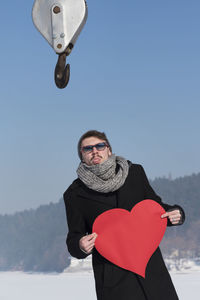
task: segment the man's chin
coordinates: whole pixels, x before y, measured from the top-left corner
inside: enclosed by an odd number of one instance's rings
[[[102,162],[100,161],[93,161],[93,163],[94,165],[99,164]]]
[[[101,163],[101,159],[93,159],[92,162],[94,165],[99,164]]]

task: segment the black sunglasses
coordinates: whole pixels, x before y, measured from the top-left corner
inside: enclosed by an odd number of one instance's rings
[[[99,151],[102,151],[107,147],[109,146],[104,142],[101,143],[99,143],[94,145],[90,145],[82,147],[82,151],[86,153],[89,153],[93,151],[93,148],[95,148]]]

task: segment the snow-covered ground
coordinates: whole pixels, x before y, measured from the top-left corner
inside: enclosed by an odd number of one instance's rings
[[[72,258],[70,266],[61,274],[43,274],[16,272],[0,272],[0,300],[58,300],[94,300],[96,299],[93,275],[91,264],[91,259],[90,255],[87,259],[79,260]],[[178,260],[169,258],[170,259],[164,259],[170,272],[180,300],[200,300],[200,258],[191,260],[185,259]]]
[[[29,274],[21,272],[0,272],[0,299],[3,300],[57,300],[57,299],[62,300],[96,300],[93,276],[91,272],[86,272],[82,273],[76,272],[67,272],[60,274]],[[193,273],[177,274],[171,273],[173,281],[178,293],[180,300],[199,300],[200,296],[200,272],[195,272]]]

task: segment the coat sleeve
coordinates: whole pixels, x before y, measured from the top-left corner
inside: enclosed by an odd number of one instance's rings
[[[68,233],[66,241],[69,253],[74,257],[81,259],[86,258],[88,255],[81,250],[79,246],[79,241],[82,237],[86,235],[86,228],[84,219],[79,209],[76,204],[77,202],[74,195],[73,191],[69,187],[68,189],[64,194],[63,196],[65,204],[67,221],[69,230]]]
[[[145,192],[145,195],[146,199],[152,199],[156,201],[164,208],[166,212],[168,211],[172,211],[176,209],[178,209],[179,210],[181,215],[181,219],[179,223],[175,225],[172,224],[168,218],[167,226],[172,226],[181,225],[184,223],[185,219],[185,215],[184,211],[181,206],[174,204],[176,205],[170,205],[162,202],[161,198],[157,195],[149,183],[148,179],[142,166],[141,167],[140,165],[141,169],[143,180]]]

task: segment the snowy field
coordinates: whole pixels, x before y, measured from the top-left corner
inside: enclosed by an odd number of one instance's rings
[[[42,300],[46,299],[51,300],[80,300],[94,300],[96,299],[94,287],[94,282],[92,273],[73,273],[51,274],[29,274],[18,272],[0,272],[0,282],[1,286],[0,291],[0,300]],[[200,272],[193,272],[195,273],[179,274],[171,274],[174,283],[178,293],[180,300],[200,300]]]

